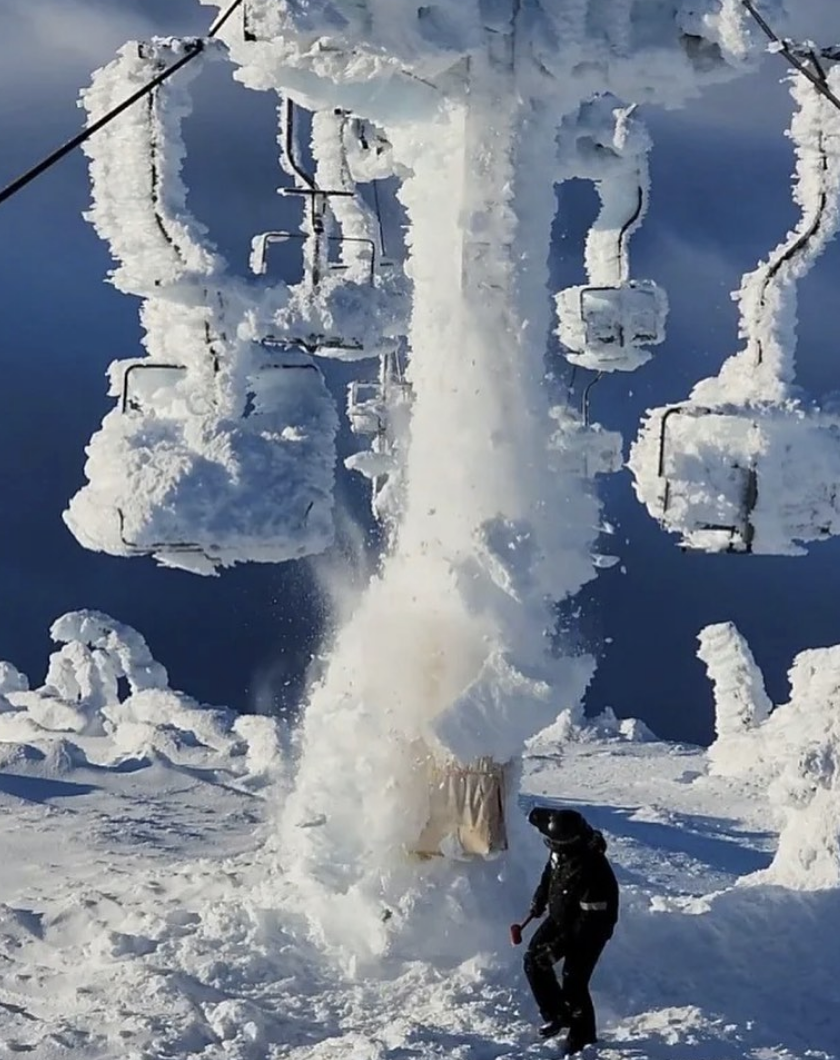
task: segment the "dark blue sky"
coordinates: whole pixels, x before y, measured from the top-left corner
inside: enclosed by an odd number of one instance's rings
[[[83,480],[84,445],[109,407],[104,372],[111,359],[138,354],[137,303],[104,283],[109,254],[80,215],[89,197],[85,160],[76,154],[0,209],[0,313],[3,321],[0,444],[0,654],[41,681],[49,648],[48,625],[67,609],[98,608],[141,630],[177,685],[204,700],[243,708],[293,701],[324,620],[325,606],[310,564],[247,566],[208,580],[156,567],[150,559],[122,560],[83,551],[63,525],[61,511]],[[593,414],[630,441],[645,408],[681,398],[736,348],[737,315],[729,293],[796,219],[789,196],[790,149],[781,132],[788,113],[781,63],[769,59],[761,76],[714,91],[684,112],[649,114],[655,138],[651,213],[633,245],[634,272],[665,284],[672,306],[668,340],[652,363],[633,375],[608,378],[594,391]],[[602,482],[607,516],[619,529],[612,543],[627,571],[608,570],[584,593],[583,639],[611,638],[587,701],[590,711],[604,706],[642,717],[665,737],[704,741],[711,736],[711,693],[695,655],[697,631],[708,622],[733,619],[748,637],[776,702],[787,698],[786,671],[796,650],[840,642],[840,541],[823,544],[801,559],[683,554],[636,503],[626,471]],[[74,97],[90,75],[127,36],[200,30],[212,13],[191,0],[121,3],[119,15],[103,0],[30,0],[15,13],[0,10],[0,183],[4,184],[80,125]],[[230,80],[230,66],[211,64],[199,85],[196,115],[189,120],[187,173],[192,205],[237,270],[244,272],[251,234],[275,226],[277,214],[274,114],[270,97],[247,92]],[[799,381],[815,396],[840,389],[833,308],[840,271],[840,248],[833,247],[801,289]],[[577,185],[561,192],[553,273],[557,283],[580,282],[582,235],[596,208],[591,190]],[[802,0],[802,33],[840,41],[840,10],[823,0]],[[358,484],[348,477],[341,488],[354,512],[364,509]]]

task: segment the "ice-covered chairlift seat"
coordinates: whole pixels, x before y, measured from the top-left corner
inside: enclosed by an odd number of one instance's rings
[[[205,377],[204,372],[178,365],[129,362],[119,379],[117,364],[113,376],[119,402],[91,441],[86,472],[90,483],[72,501],[65,518],[85,546],[118,555],[155,555],[161,562],[203,571],[237,562],[279,562],[320,552],[331,545],[337,413],[321,372],[304,351],[288,351],[262,362],[255,347],[250,365],[240,378],[226,377],[216,395],[216,376]]]
[[[802,544],[840,535],[840,417],[803,402],[791,387],[795,377],[796,289],[840,227],[840,119],[835,108],[813,89],[813,77],[801,73],[790,82],[797,105],[789,135],[796,149],[795,200],[801,208],[801,219],[764,262],[744,277],[737,296],[741,309],[741,331],[747,346],[726,361],[717,377],[700,381],[688,403],[650,411],[628,460],[639,499],[666,528],[681,534],[683,547],[708,551],[794,555],[803,553]],[[840,70],[819,74],[834,91],[840,82]]]
[[[573,364],[599,371],[630,371],[651,358],[645,347],[664,342],[668,299],[653,280],[631,280],[616,286],[583,285],[562,290],[557,297],[559,320],[558,336],[566,349],[565,357]]]
[[[266,275],[268,271],[268,251],[271,245],[292,242],[304,242],[311,237],[306,233],[298,231],[279,230],[259,234],[253,238],[250,265],[253,275]],[[327,241],[330,248],[336,248],[346,244],[363,244],[370,248],[369,268],[366,279],[368,286],[374,287],[377,265],[377,251],[375,242],[371,239],[360,237],[328,236]],[[331,272],[341,272],[347,267],[338,261],[329,260],[326,265]],[[320,277],[315,278],[320,282]]]
[[[840,535],[840,417],[815,409],[766,406],[709,408],[689,403],[655,411],[649,418],[631,452],[629,464],[634,475],[636,494],[665,529],[681,534],[681,546],[686,549],[737,554],[801,555],[802,544]]]
[[[177,385],[185,380],[188,370],[186,365],[160,362],[146,358],[126,362],[123,371],[119,406],[122,414],[158,412],[163,413],[172,408]]]
[[[375,381],[367,381],[355,380],[348,384],[347,393],[346,413],[353,433],[364,436],[373,436],[382,434],[390,420],[394,403],[411,403],[413,392],[411,384],[402,377],[386,377],[384,370],[382,379]]]
[[[657,470],[661,491],[661,523],[679,520],[686,547],[701,548],[706,551],[748,554],[752,552],[755,536],[754,514],[758,499],[757,440],[758,424],[750,413],[739,414],[687,404],[668,407],[660,416]],[[711,456],[705,441],[710,437],[726,442],[727,448],[718,452],[719,459],[711,465],[703,461],[705,473],[702,482],[681,480],[669,472],[669,428],[678,416],[680,424],[680,446],[700,461],[704,452]]]
[[[347,415],[351,430],[354,434],[364,436],[375,436],[381,433],[387,418],[387,410],[379,382],[353,381],[347,387]]]

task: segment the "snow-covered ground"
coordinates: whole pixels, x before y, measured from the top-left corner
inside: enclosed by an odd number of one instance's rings
[[[558,1045],[537,1042],[533,1027],[535,1014],[507,928],[526,911],[502,881],[490,933],[477,935],[456,899],[472,868],[450,862],[439,906],[422,915],[425,957],[417,958],[399,909],[381,911],[391,939],[382,956],[353,965],[314,941],[276,834],[288,767],[274,722],[201,707],[167,687],[166,675],[136,633],[96,613],[79,612],[52,627],[62,646],[51,659],[47,683],[35,692],[11,666],[0,666],[0,759],[2,941],[0,1054],[83,1060],[178,1060],[182,1058],[356,1060],[450,1057],[479,1060],[557,1055]],[[639,724],[604,718],[581,729],[562,720],[530,745],[521,807],[534,798],[579,807],[606,836],[622,887],[622,918],[592,982],[601,1024],[601,1045],[586,1052],[610,1060],[829,1060],[840,1056],[840,1012],[836,1007],[840,891],[785,888],[753,878],[773,861],[781,818],[766,794],[772,755],[711,756],[701,748],[660,743]],[[796,683],[829,673],[832,656],[803,653],[794,668],[794,701],[765,718],[743,709],[741,730],[733,722],[732,682],[717,668],[721,740],[746,739],[749,724],[766,751],[774,745],[761,727],[802,721]],[[500,862],[516,859],[534,885],[542,864],[541,845],[533,834]],[[736,660],[742,688],[755,677],[741,650],[715,653]],[[713,635],[738,647],[735,631],[717,626]],[[417,879],[436,870],[418,862]]]

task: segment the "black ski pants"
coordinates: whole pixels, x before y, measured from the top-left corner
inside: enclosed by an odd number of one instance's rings
[[[538,928],[532,937],[524,958],[524,970],[541,1015],[546,1022],[559,1017],[568,1017],[569,1038],[585,1043],[594,1042],[596,1038],[596,1025],[594,1008],[588,988],[590,979],[607,940],[603,935],[566,940],[555,922],[549,917]],[[562,986],[555,973],[554,964],[563,959]]]

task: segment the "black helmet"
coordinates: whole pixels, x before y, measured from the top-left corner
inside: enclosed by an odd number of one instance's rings
[[[550,812],[541,831],[546,835],[552,846],[566,846],[577,842],[584,838],[589,832],[589,826],[581,814],[571,809],[563,809]]]

